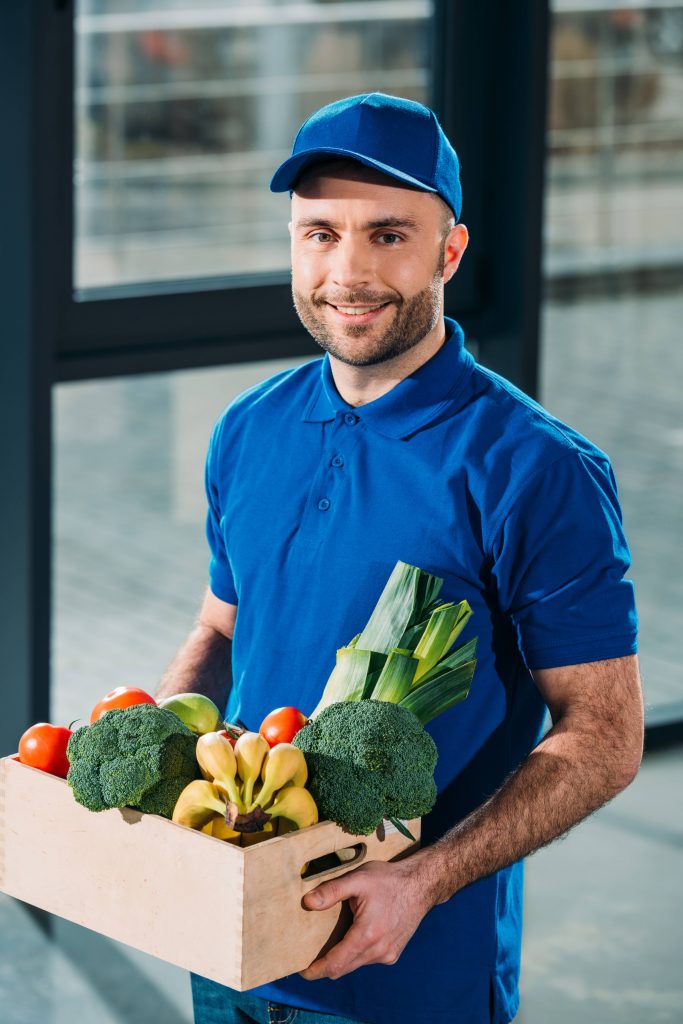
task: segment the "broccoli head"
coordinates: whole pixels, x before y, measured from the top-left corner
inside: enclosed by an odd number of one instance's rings
[[[147,703],[123,709],[110,710],[94,723],[76,730],[68,741],[67,754],[70,765],[67,780],[77,801],[92,811],[125,806],[171,818],[176,801],[187,783],[202,776],[196,758],[196,735],[172,712]]]
[[[408,820],[429,813],[436,800],[435,769],[438,749],[413,712],[396,704],[369,699],[332,703],[297,733],[292,742],[304,753],[309,773],[307,785],[315,800],[321,817],[333,820],[350,834],[367,835],[374,831],[386,816]]]

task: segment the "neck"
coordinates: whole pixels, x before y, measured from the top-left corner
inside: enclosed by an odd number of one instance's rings
[[[330,364],[335,385],[342,398],[350,405],[356,407],[367,404],[384,395],[436,354],[446,341],[446,334],[443,315],[432,330],[417,344],[407,351],[385,362],[364,366],[354,366],[343,362],[329,354]]]

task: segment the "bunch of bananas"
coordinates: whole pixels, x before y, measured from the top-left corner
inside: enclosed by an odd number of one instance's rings
[[[272,749],[259,733],[245,732],[237,739],[234,749],[228,739],[219,732],[210,732],[199,736],[195,754],[204,779],[191,781],[181,793],[173,811],[172,821],[235,844],[244,846],[314,824],[318,821],[318,810],[311,794],[305,787],[308,771],[303,753],[291,743],[278,743]]]

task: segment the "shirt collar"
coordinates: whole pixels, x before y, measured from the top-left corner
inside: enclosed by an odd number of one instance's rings
[[[392,438],[401,440],[433,420],[459,395],[474,365],[474,360],[464,346],[464,334],[459,324],[450,318],[445,318],[446,340],[435,355],[386,393],[373,401],[358,407],[352,406],[341,397],[336,387],[328,354],[321,360],[321,378],[302,418],[304,422],[320,422],[334,420],[338,414],[351,411],[373,430]]]

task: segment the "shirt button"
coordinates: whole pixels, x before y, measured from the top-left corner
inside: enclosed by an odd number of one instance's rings
[[[351,413],[346,413],[344,417],[345,422],[349,425],[354,425],[358,422],[358,418],[355,414]]]
[[[331,465],[338,468],[344,466],[344,458],[340,455],[336,455],[332,460]]]
[[[326,498],[322,498],[318,503],[319,510],[324,511],[329,510],[331,502]]]

